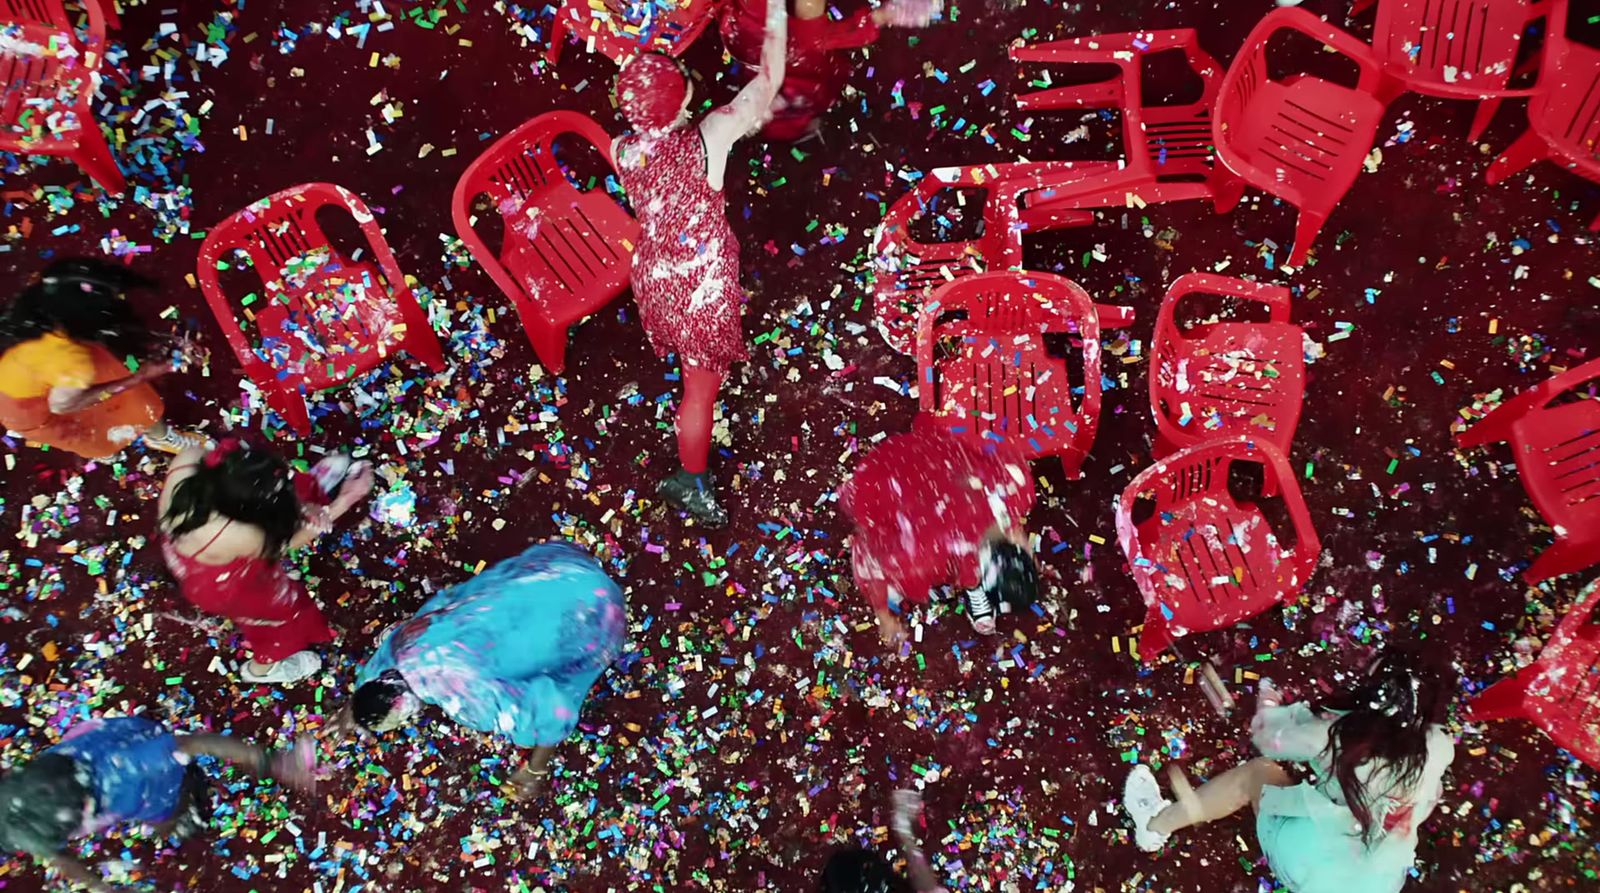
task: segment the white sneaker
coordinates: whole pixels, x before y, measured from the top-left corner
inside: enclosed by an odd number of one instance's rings
[[[270,666],[266,672],[258,673],[253,670],[249,661],[244,664],[240,674],[244,681],[257,684],[290,684],[306,678],[318,672],[322,665],[320,657],[312,651],[300,651]]]
[[[1135,842],[1140,849],[1147,852],[1157,851],[1165,844],[1170,835],[1152,831],[1148,827],[1150,821],[1172,803],[1163,798],[1158,782],[1147,765],[1140,763],[1133,768],[1124,784],[1123,805],[1135,826]]]
[[[987,593],[980,588],[965,590],[965,603],[969,618],[974,628],[979,634],[987,636],[996,634],[996,610]]]

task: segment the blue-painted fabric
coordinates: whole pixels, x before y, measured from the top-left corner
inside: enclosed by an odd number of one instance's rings
[[[398,670],[417,697],[442,709],[452,720],[473,729],[504,735],[519,746],[556,746],[574,729],[586,694],[603,671],[621,653],[626,633],[626,612],[621,590],[587,552],[567,542],[541,543],[467,581],[437,593],[412,618],[388,630],[375,653],[358,673],[358,685],[390,669]]]

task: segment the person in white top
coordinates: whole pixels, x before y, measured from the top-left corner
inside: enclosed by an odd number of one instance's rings
[[[1256,808],[1258,841],[1276,875],[1293,893],[1394,893],[1402,889],[1414,861],[1419,828],[1439,803],[1443,775],[1454,757],[1454,740],[1439,724],[1447,698],[1438,680],[1404,657],[1386,653],[1375,659],[1353,687],[1313,703],[1286,704],[1269,680],[1262,680],[1251,728],[1254,746],[1264,755],[1220,775],[1193,791],[1175,766],[1168,770],[1178,802],[1165,801],[1148,766],[1135,766],[1124,792],[1124,804],[1134,821],[1138,846],[1158,851],[1171,834],[1195,824],[1228,817],[1249,804]],[[1314,777],[1297,784],[1278,761],[1306,763]]]

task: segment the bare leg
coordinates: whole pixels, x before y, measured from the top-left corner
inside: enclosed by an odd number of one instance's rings
[[[548,765],[553,755],[555,748],[551,746],[537,746],[528,761],[511,775],[509,780],[514,798],[520,800],[533,800],[542,792],[545,783],[551,774]]]
[[[1176,766],[1171,767],[1170,775],[1177,800],[1149,822],[1149,829],[1158,833],[1167,834],[1196,824],[1213,821],[1232,815],[1248,804],[1257,804],[1263,788],[1268,785],[1288,786],[1293,783],[1286,771],[1273,760],[1259,757],[1228,771],[1193,790]]]

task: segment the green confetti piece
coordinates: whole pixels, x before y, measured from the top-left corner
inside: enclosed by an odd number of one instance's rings
[[[165,678],[165,684],[170,686],[183,684],[184,676],[174,676]]]

